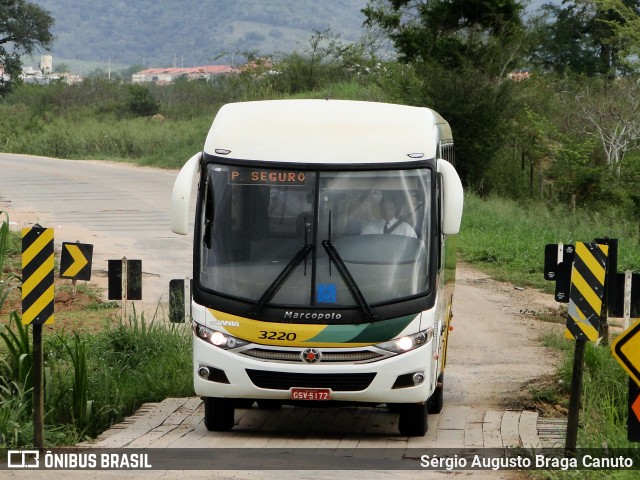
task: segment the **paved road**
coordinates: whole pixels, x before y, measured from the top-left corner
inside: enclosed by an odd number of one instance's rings
[[[177,172],[131,166],[126,164],[97,161],[64,160],[22,155],[0,154],[0,209],[8,212],[15,228],[29,227],[38,222],[42,226],[55,228],[56,251],[60,249],[61,242],[77,242],[94,244],[92,281],[106,286],[107,259],[142,259],[143,275],[143,303],[150,309],[161,299],[166,303],[168,296],[168,284],[171,279],[191,276],[192,235],[186,236],[175,235],[170,231],[169,210],[172,187]]]

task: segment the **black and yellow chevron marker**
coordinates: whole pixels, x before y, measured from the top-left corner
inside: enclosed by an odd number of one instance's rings
[[[91,279],[93,244],[87,244],[63,242],[62,245],[60,261],[60,278],[63,278],[87,281]]]
[[[53,323],[54,318],[54,232],[52,228],[33,227],[22,229],[22,324],[38,324]]]
[[[608,245],[577,242],[575,248],[575,254],[571,278],[571,285],[568,309],[568,314],[565,337],[583,340],[596,341],[599,337],[600,323],[603,304],[605,282],[608,258]]]

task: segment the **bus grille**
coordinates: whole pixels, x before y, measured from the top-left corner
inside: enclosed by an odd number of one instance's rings
[[[387,358],[387,355],[372,351],[326,351],[322,350],[322,363],[366,363],[375,361],[383,358]],[[238,352],[244,355],[252,357],[261,360],[265,360],[292,363],[301,363],[301,350],[294,351],[288,350],[274,350],[258,348],[253,348]]]
[[[295,387],[306,388],[329,388],[334,391],[361,391],[366,389],[371,383],[377,373],[335,374],[308,374],[266,371],[247,369],[247,373],[254,385],[260,388],[282,390],[288,390]]]

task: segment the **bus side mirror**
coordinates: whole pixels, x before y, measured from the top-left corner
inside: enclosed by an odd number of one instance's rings
[[[185,235],[188,233],[189,213],[190,202],[195,175],[199,172],[200,164],[202,153],[198,152],[187,161],[178,174],[175,181],[172,194],[170,217],[171,219],[171,230],[175,233]]]
[[[446,160],[437,159],[437,171],[442,175],[443,187],[443,206],[442,233],[445,235],[451,235],[459,233],[463,209],[463,190],[461,180],[454,166]]]

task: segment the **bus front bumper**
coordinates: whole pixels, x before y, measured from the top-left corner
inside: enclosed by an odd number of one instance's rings
[[[216,347],[194,336],[193,349],[194,388],[197,396],[246,399],[272,399],[286,402],[304,399],[315,400],[329,400],[342,402],[389,403],[416,403],[428,401],[436,385],[435,361],[433,357],[433,340],[411,351],[372,362],[355,364],[303,363],[288,363],[259,360]]]

